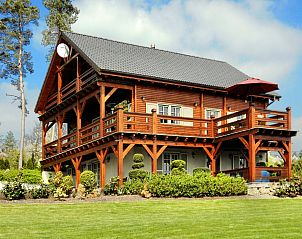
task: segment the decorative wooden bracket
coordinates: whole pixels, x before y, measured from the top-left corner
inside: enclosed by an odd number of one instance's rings
[[[55,171],[55,173],[58,173],[61,169],[61,163],[56,163],[58,164],[54,164],[53,167]]]
[[[80,183],[80,166],[82,158],[82,156],[78,156],[80,157],[76,157],[75,159],[71,159],[72,162],[76,172],[76,188],[78,188],[78,186]]]
[[[111,90],[105,97],[105,102],[116,92],[118,88],[115,88],[111,89]]]
[[[98,151],[96,151],[96,155],[100,163],[103,163],[108,153],[109,149],[107,148],[103,149],[102,149]]]
[[[147,145],[148,144],[142,144],[142,145],[148,154],[149,154],[152,159],[152,173],[156,173],[157,169],[157,160],[160,156],[165,150],[168,146],[167,145],[163,145],[158,151],[157,149],[157,145],[155,141],[154,144],[152,146],[152,152],[150,149]]]

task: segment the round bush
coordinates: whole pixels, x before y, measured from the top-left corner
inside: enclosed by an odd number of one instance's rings
[[[139,163],[143,162],[144,158],[143,154],[134,154],[133,159],[133,160],[135,163]]]
[[[201,173],[211,173],[210,169],[205,167],[199,167],[201,168],[197,168],[193,169],[193,176],[194,176]]]
[[[82,171],[80,178],[81,184],[84,186],[87,193],[91,193],[96,187],[97,183],[96,182],[95,175],[92,171],[88,170],[87,170],[83,172]]]
[[[64,176],[62,179],[61,188],[62,186],[63,191],[65,191],[65,192],[68,196],[71,192],[74,186],[73,184],[73,180],[72,176],[68,175],[70,176]]]
[[[26,191],[22,184],[21,175],[18,175],[15,179],[15,181],[14,182],[10,182],[5,185],[2,191],[5,197],[9,200],[17,200],[25,198],[25,195]]]
[[[186,164],[187,163],[183,160],[173,160],[171,163],[171,167],[172,169],[176,168],[180,169],[184,169],[184,167]]]
[[[147,172],[145,170],[139,169],[134,169],[129,171],[129,176],[131,180],[137,180],[135,179],[144,180],[147,176]]]

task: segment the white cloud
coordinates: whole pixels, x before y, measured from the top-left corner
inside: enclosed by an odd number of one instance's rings
[[[217,1],[205,0],[171,1],[165,5],[156,4],[155,6],[147,7],[141,1],[127,0],[122,1],[112,0],[79,0],[75,3],[80,9],[79,21],[72,27],[74,31],[148,46],[154,42],[158,48],[182,52],[226,61],[237,67],[249,75],[272,81],[280,81],[286,78],[287,74],[294,68],[297,61],[302,52],[302,32],[289,27],[275,19],[271,11],[272,1],[253,1],[235,2],[224,0]]]
[[[18,107],[18,102],[12,102],[13,98],[6,96],[6,94],[17,95],[19,94],[13,86],[6,82],[0,82],[0,90],[1,88],[0,97],[1,99],[0,104],[0,108],[2,112],[0,118],[0,135],[5,135],[10,130],[13,132],[16,138],[19,138],[21,121],[20,120],[21,115],[21,111]],[[28,101],[27,107],[30,113],[26,118],[26,133],[28,133],[33,129],[34,123],[38,121],[37,116],[33,113],[39,90],[40,89],[28,89],[28,87],[25,87],[25,94]]]

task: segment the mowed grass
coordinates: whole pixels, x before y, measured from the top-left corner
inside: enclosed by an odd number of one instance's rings
[[[249,199],[235,200],[226,199],[218,200],[148,200],[132,202],[105,202],[64,204],[0,204],[0,238],[124,238],[213,238],[302,238],[302,199],[273,199],[253,200]]]

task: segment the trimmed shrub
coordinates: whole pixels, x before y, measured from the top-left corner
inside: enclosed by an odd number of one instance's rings
[[[24,183],[35,184],[41,183],[42,179],[42,176],[40,171],[38,170],[23,169],[22,172],[22,176]]]
[[[173,160],[171,163],[171,170],[172,168],[171,173],[173,175],[181,175],[186,173],[186,171],[184,167],[186,164],[187,163],[183,160]]]
[[[88,194],[89,194],[95,189],[97,184],[96,182],[95,175],[92,171],[88,170],[85,170],[85,171],[81,173],[80,179],[81,183],[85,188],[85,192]]]
[[[205,167],[199,167],[201,168],[197,168],[193,169],[193,176],[195,176],[197,174],[206,172],[207,173],[211,173],[210,169]]]
[[[49,189],[48,185],[44,184],[40,184],[42,185],[38,185],[40,186],[33,189],[30,191],[31,195],[34,199],[44,198],[48,198],[50,193],[50,189]]]
[[[134,153],[133,158],[134,163],[140,163],[144,161],[144,157],[143,154],[135,154]]]
[[[25,197],[26,191],[24,187],[23,186],[21,175],[18,175],[13,182],[10,182],[5,185],[2,191],[5,197],[9,200],[17,200],[24,199]]]
[[[129,174],[129,178],[132,180],[144,180],[147,176],[147,172],[143,169],[142,169],[144,166],[143,159],[144,161],[144,156],[141,154],[134,154],[133,158],[134,164],[133,162],[132,169],[134,170],[130,170],[128,174]]]
[[[22,173],[22,180],[24,183],[33,184],[37,184],[41,182],[42,178],[41,172],[38,170],[34,170],[24,169],[20,171],[21,170],[17,170],[13,169],[15,170],[1,170],[0,173],[0,181],[5,181],[10,182],[14,181],[17,176]]]
[[[198,176],[192,176],[187,174],[177,175],[153,175],[151,180],[148,182],[147,187],[148,191],[155,197],[190,197],[221,196],[242,195],[247,193],[246,181],[242,177],[235,178],[227,176],[223,174],[218,174],[217,178],[207,173],[202,172],[196,175]]]
[[[138,162],[140,163],[134,163],[132,166],[133,169],[140,169],[144,167],[144,163],[142,162]]]
[[[132,169],[134,170],[130,170],[129,173],[129,178],[132,180],[136,180],[136,179],[140,180],[144,180],[147,176],[147,172],[145,170],[139,169]]]

